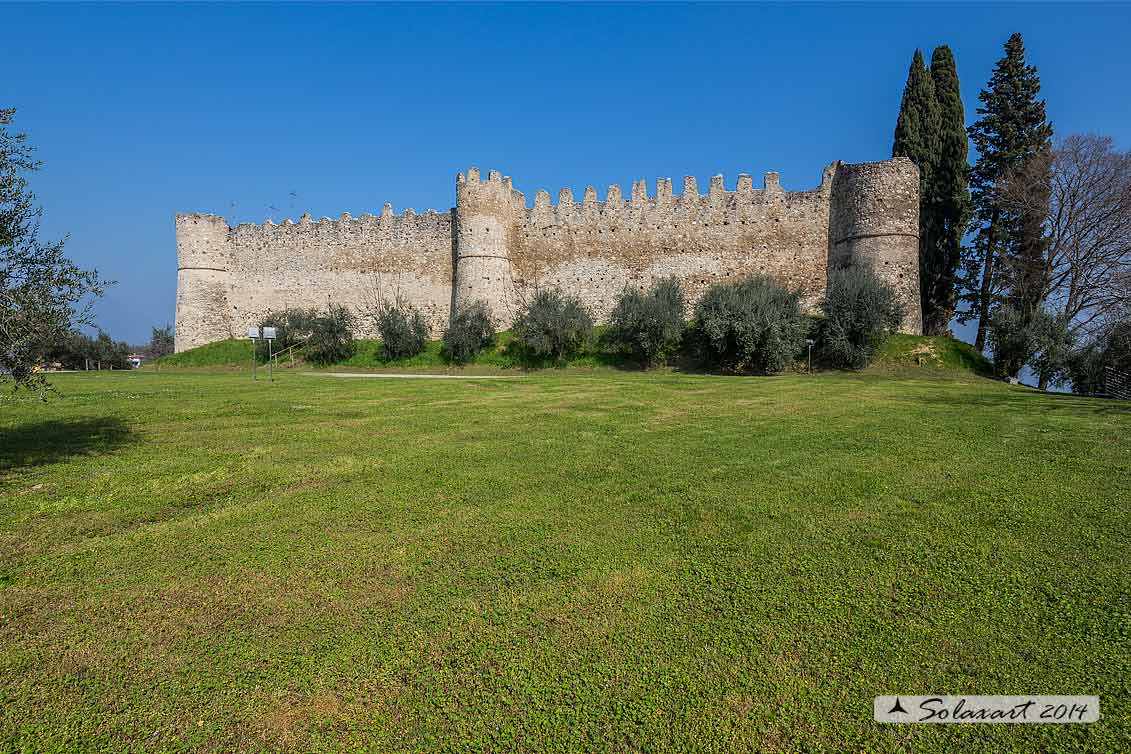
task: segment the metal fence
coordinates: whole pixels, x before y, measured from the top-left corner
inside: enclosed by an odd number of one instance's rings
[[[1108,397],[1127,400],[1131,400],[1131,374],[1119,371],[1111,367],[1105,367],[1104,372],[1104,382],[1103,393]]]

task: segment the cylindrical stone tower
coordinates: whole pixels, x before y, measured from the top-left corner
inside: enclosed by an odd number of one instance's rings
[[[175,351],[179,352],[204,344],[233,337],[229,303],[230,282],[228,240],[229,228],[224,218],[214,215],[193,213],[176,215],[175,221],[178,263],[178,277],[175,320]]]
[[[919,169],[906,157],[879,162],[849,164],[840,162],[836,167],[831,194],[829,248],[829,269],[861,263],[870,264],[878,275],[896,289],[905,311],[902,332],[922,334],[922,315],[919,286]]]
[[[512,189],[509,178],[504,180],[497,171],[491,171],[486,181],[481,181],[478,168],[473,167],[457,176],[455,212],[453,216],[453,281],[451,313],[454,318],[460,307],[475,301],[486,301],[499,325],[508,327],[515,313],[515,297],[510,252],[516,231],[516,212],[522,203],[521,194]]]

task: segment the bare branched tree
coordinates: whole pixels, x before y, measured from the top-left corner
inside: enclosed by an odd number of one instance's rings
[[[1039,154],[1008,175],[1002,189],[1005,203],[1019,210],[1042,200],[1040,187],[1051,178],[1051,199],[1045,228],[1049,240],[1044,258],[1044,306],[1069,320],[1072,330],[1081,335],[1093,332],[1119,313],[1131,312],[1131,152],[1117,152],[1110,137],[1074,134],[1058,142],[1051,152]]]
[[[391,306],[395,308],[403,307],[407,302],[401,291],[399,276],[394,276],[394,281],[391,286],[386,286],[382,271],[375,271],[370,279],[364,291],[362,300],[357,308],[357,315],[375,321],[385,310]],[[391,303],[386,296],[386,287],[391,288],[392,296]]]

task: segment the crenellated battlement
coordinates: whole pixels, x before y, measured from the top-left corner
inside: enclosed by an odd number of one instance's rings
[[[297,219],[287,218],[277,223],[270,217],[259,223],[240,223],[236,225],[229,225],[223,216],[204,213],[180,213],[177,218],[196,219],[214,224],[223,224],[229,234],[238,237],[249,237],[258,234],[272,235],[289,232],[331,231],[335,232],[348,231],[360,227],[393,229],[410,225],[417,225],[451,221],[451,211],[440,212],[432,208],[418,214],[412,207],[395,214],[391,203],[386,203],[379,215],[363,212],[356,218],[346,211],[336,218],[322,217],[316,220],[307,212]]]
[[[602,319],[624,286],[642,286],[671,274],[681,279],[692,302],[712,283],[765,273],[800,292],[811,309],[824,291],[829,265],[868,261],[900,289],[912,328],[916,328],[918,176],[909,161],[889,160],[860,164],[832,163],[823,169],[818,187],[801,191],[784,191],[777,172],[765,172],[757,188],[751,174],[741,173],[732,181],[714,174],[702,190],[696,176],[684,176],[675,194],[671,178],[634,181],[626,188],[615,182],[601,191],[589,184],[578,198],[570,187],[558,190],[555,202],[546,188],[535,191],[530,206],[509,175],[472,166],[455,176],[455,207],[449,212],[402,210],[396,214],[388,203],[379,212],[315,219],[306,213],[299,218],[229,226],[221,216],[196,213],[177,214],[178,284],[177,349],[232,335],[269,311],[295,305],[324,307],[327,300],[362,308],[376,280],[427,312],[434,334],[442,330],[452,310],[476,299],[488,302],[503,327],[508,325],[517,305],[533,287],[554,286],[579,296]]]
[[[367,212],[355,217],[348,213],[316,219],[307,212],[297,219],[228,225],[223,217],[197,213],[177,216],[179,271],[176,341],[178,350],[239,334],[270,312],[293,306],[324,308],[330,300],[361,312],[378,289],[391,298],[399,291],[417,302],[436,332],[445,324],[450,307],[452,213],[433,210],[418,213],[410,208],[395,213],[389,203],[377,214]],[[369,334],[365,322],[360,334]]]
[[[684,176],[681,193],[673,195],[671,178],[656,178],[654,194],[649,195],[647,179],[633,181],[627,199],[618,183],[607,187],[602,201],[594,185],[587,186],[580,201],[575,200],[572,188],[559,189],[556,202],[552,202],[550,193],[543,188],[536,191],[532,207],[524,208],[527,221],[532,223],[577,222],[591,221],[598,217],[613,217],[625,220],[637,219],[642,222],[671,221],[674,217],[670,208],[678,208],[685,215],[711,214],[730,215],[736,218],[757,213],[766,206],[774,203],[807,202],[828,194],[834,172],[826,170],[820,185],[814,189],[792,192],[782,190],[778,173],[769,171],[764,175],[762,188],[755,189],[750,174],[738,174],[734,190],[727,189],[724,175],[711,176],[706,193],[700,193],[695,176]]]

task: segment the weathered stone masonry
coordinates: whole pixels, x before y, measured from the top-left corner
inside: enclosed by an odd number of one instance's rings
[[[505,327],[519,305],[536,287],[556,287],[581,297],[600,320],[607,316],[624,286],[644,287],[669,274],[680,278],[692,302],[712,283],[764,272],[802,293],[807,306],[813,309],[825,290],[829,266],[868,262],[899,291],[906,313],[904,330],[921,332],[918,286],[918,173],[911,161],[901,158],[882,162],[828,165],[817,189],[783,192],[776,173],[766,173],[762,189],[754,189],[749,175],[740,175],[735,190],[726,191],[721,175],[712,178],[706,195],[699,194],[694,178],[685,178],[682,193],[674,196],[670,179],[659,179],[654,195],[648,197],[644,180],[635,182],[627,199],[614,184],[600,203],[591,186],[579,202],[564,188],[553,205],[546,191],[536,192],[532,208],[507,178],[492,170],[485,179],[475,167],[456,177],[456,206],[450,212],[394,215],[388,203],[381,215],[314,221],[306,214],[296,223],[228,226],[222,217],[204,214],[177,214],[178,284],[176,318],[176,351],[241,335],[268,312],[295,306],[323,308],[330,301],[361,309],[379,290],[388,300],[398,293],[425,313],[435,334],[445,327],[453,307],[484,299]],[[372,336],[363,317],[361,336]]]

